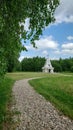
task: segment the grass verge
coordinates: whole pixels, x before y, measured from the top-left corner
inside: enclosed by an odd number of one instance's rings
[[[33,86],[36,91],[42,95],[48,100],[58,109],[64,114],[72,119],[73,119],[73,77],[71,76],[55,75],[50,75],[49,77],[45,78],[30,80],[29,83]]]
[[[9,123],[11,119],[11,115],[9,114],[11,114],[9,109],[10,109],[11,96],[13,83],[14,83],[14,80],[13,80],[9,78],[4,78],[4,81],[3,79],[1,83],[0,81],[0,130],[4,130],[2,129],[8,130]]]

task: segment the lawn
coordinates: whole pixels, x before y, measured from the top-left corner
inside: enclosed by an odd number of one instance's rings
[[[14,73],[8,73],[7,72],[6,77],[8,77],[14,80],[19,80],[28,78],[41,77],[48,76],[48,74],[47,73],[37,72],[16,72]]]
[[[29,82],[34,88],[35,90],[46,98],[46,100],[48,100],[61,112],[72,119],[73,119],[73,76],[69,76],[57,75],[51,75],[45,78],[43,78],[31,80]]]

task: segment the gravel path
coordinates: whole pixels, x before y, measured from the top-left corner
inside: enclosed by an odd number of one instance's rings
[[[37,93],[35,91],[28,83],[28,80],[30,79],[24,79],[26,80],[22,80],[16,81],[16,82],[13,88],[13,94],[15,97],[16,104],[13,105],[12,109],[16,110],[18,111],[18,115],[17,113],[13,118],[14,121],[17,122],[18,122],[16,126],[15,130],[73,130],[73,121],[72,121],[66,117],[60,114],[57,111],[52,104],[44,99],[44,97],[43,97]]]

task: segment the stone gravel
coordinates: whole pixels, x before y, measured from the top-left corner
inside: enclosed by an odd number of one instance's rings
[[[13,121],[18,123],[17,124],[16,126],[15,124],[15,130],[73,130],[73,121],[72,121],[67,117],[66,117],[56,110],[56,108],[48,101],[46,101],[44,97],[43,97],[39,94],[29,85],[28,80],[29,80],[31,79],[26,79],[24,80],[20,80],[15,82],[13,89],[13,93],[15,100],[15,102],[12,107],[12,110],[16,112],[14,113],[18,113],[13,116]]]

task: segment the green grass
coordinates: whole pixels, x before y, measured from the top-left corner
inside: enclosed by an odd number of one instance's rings
[[[49,77],[45,78],[35,79],[28,82],[33,86],[36,91],[42,95],[53,104],[56,108],[60,110],[60,112],[61,112],[72,119],[73,119],[73,76],[69,76],[57,75],[50,75]]]
[[[10,104],[9,104],[11,100],[12,87],[14,82],[12,79],[8,78],[4,78],[4,81],[3,79],[1,83],[0,81],[0,130],[3,130],[4,129],[4,125],[7,125],[8,124],[8,120],[10,120],[9,117],[10,119],[9,115],[10,117],[9,109],[8,111],[9,107]]]
[[[9,77],[14,80],[19,80],[28,78],[41,77],[48,76],[48,74],[47,73],[37,72],[16,72],[14,73],[8,73],[7,72],[6,77]]]

